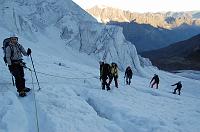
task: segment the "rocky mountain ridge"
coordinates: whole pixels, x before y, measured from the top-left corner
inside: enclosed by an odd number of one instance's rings
[[[86,11],[94,16],[99,22],[106,23],[111,21],[124,22],[129,22],[133,21],[139,24],[149,24],[155,27],[159,27],[163,28],[170,29],[178,27],[183,24],[194,25],[200,25],[200,10],[198,13],[198,11],[178,12],[170,12],[146,13],[141,13],[126,11],[123,10],[110,7],[102,7],[96,6],[94,7],[86,10]]]
[[[200,34],[189,39],[172,44],[169,46],[168,47],[156,50],[145,52],[142,53],[142,56],[150,58],[153,64],[162,69],[171,71],[174,70],[200,70]]]

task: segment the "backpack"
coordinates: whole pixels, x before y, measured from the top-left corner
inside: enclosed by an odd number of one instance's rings
[[[118,65],[116,63],[112,62],[111,65],[112,65],[117,68],[118,68]]]
[[[111,71],[110,66],[110,65],[106,63],[105,63],[102,68],[101,75],[104,76],[110,75],[110,69]]]
[[[7,39],[4,39],[3,43],[3,47],[2,48],[4,53],[4,57],[3,58],[5,63],[7,64],[6,55],[6,48],[9,46],[10,38],[5,38]],[[11,58],[13,56],[13,52],[14,52],[12,48],[10,46],[11,50]]]

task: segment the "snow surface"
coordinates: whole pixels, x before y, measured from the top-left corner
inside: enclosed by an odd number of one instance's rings
[[[200,116],[200,81],[186,78],[176,75],[161,71],[151,66],[149,60],[139,57],[134,46],[124,39],[121,28],[114,26],[106,26],[102,24],[98,24],[95,19],[69,0],[0,0],[0,34],[0,41],[14,33],[18,35],[20,43],[26,48],[32,48],[32,55],[42,90],[37,93],[37,84],[34,77],[34,88],[32,84],[31,72],[25,69],[26,86],[32,88],[32,92],[26,98],[21,98],[17,96],[16,88],[12,86],[10,74],[2,59],[0,59],[0,132],[37,132],[34,102],[34,94],[35,92],[39,118],[39,126],[40,132],[125,132],[131,132],[135,131],[140,132],[198,132],[200,128],[199,122]],[[119,89],[116,89],[113,83],[109,92],[101,90],[101,85],[99,79],[99,60],[103,60],[110,63],[116,61],[122,71],[127,65],[131,65],[134,71],[134,74],[131,86],[124,86],[124,73],[120,72],[119,81]],[[155,73],[160,76],[161,83],[158,90],[149,88],[150,77]],[[180,80],[183,82],[183,88],[181,96],[171,94],[174,88],[170,85]],[[28,67],[32,68],[30,58],[23,57]],[[0,56],[3,56],[3,52],[0,52]]]
[[[92,131],[97,132],[134,132],[132,131],[142,132],[198,132],[200,128],[199,122],[200,116],[200,81],[189,79],[158,70],[152,67],[147,67],[142,70],[151,74],[156,73],[160,76],[161,82],[160,86],[158,90],[149,88],[150,77],[145,78],[134,74],[131,86],[125,86],[123,77],[124,73],[120,71],[119,82],[119,89],[116,89],[113,83],[109,92],[101,90],[101,85],[99,79],[98,61],[94,58],[84,53],[80,53],[65,46],[64,42],[59,39],[56,33],[46,35],[38,34],[40,37],[38,42],[34,43],[25,39],[18,39],[26,48],[31,47],[33,52],[32,55],[35,65],[37,71],[53,75],[60,76],[66,78],[60,78],[38,74],[38,76],[42,90],[38,92],[35,92],[39,116],[39,126],[41,132],[64,132],[68,131],[73,132],[88,132]],[[10,74],[2,59],[0,62],[0,103],[0,132],[36,132],[35,113],[33,95],[34,91],[24,98],[17,97],[16,89],[12,86]],[[171,94],[173,89],[170,85],[180,80],[184,83],[181,96]],[[31,75],[30,71],[26,70],[26,83],[28,87],[33,88],[31,81]],[[31,67],[31,61],[26,56],[23,60],[27,62],[27,67]],[[0,38],[1,40],[8,33],[3,29],[0,30],[4,33]],[[37,88],[36,80],[34,80],[35,91]],[[2,51],[0,54],[2,57]]]
[[[181,76],[193,79],[200,80],[200,71],[188,70],[178,70],[180,71],[176,71],[176,74]]]

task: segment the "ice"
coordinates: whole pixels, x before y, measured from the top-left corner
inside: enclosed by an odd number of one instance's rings
[[[159,70],[151,65],[149,61],[138,56],[134,46],[124,39],[121,28],[113,26],[107,26],[99,24],[90,16],[69,0],[39,0],[35,1],[29,0],[26,1],[22,0],[18,1],[10,0],[7,1],[1,0],[0,21],[0,41],[9,36],[14,32],[19,38],[19,43],[23,45],[26,49],[31,47],[33,59],[42,91],[37,92],[37,83],[33,73],[34,83],[34,88],[32,84],[31,72],[25,69],[26,86],[32,88],[31,92],[27,97],[23,98],[18,97],[16,90],[11,81],[11,76],[6,65],[4,64],[3,59],[0,59],[0,132],[33,132],[37,131],[35,107],[34,102],[36,100],[38,113],[39,128],[41,132],[64,132],[68,131],[73,132],[130,132],[134,131],[141,132],[198,132],[200,128],[199,122],[200,116],[200,88],[200,81],[187,78]],[[101,90],[101,84],[99,80],[99,60],[103,60],[109,63],[113,62],[117,62],[120,68],[119,75],[119,90],[111,84],[111,91],[105,91]],[[127,65],[131,65],[134,72],[131,86],[124,85],[124,69]],[[160,76],[160,84],[158,90],[149,88],[149,82],[154,73]],[[169,86],[181,80],[183,84],[182,95],[172,95],[173,87]],[[27,67],[32,68],[30,57],[24,57]],[[3,56],[3,52],[0,52],[0,56]],[[36,99],[34,101],[34,92]]]

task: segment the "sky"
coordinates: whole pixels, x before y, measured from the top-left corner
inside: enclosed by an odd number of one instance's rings
[[[119,8],[121,9],[128,10],[136,12],[152,12],[171,11],[191,11],[200,10],[200,0],[72,0],[80,6],[85,9],[88,8],[90,8],[96,5],[102,5]]]

